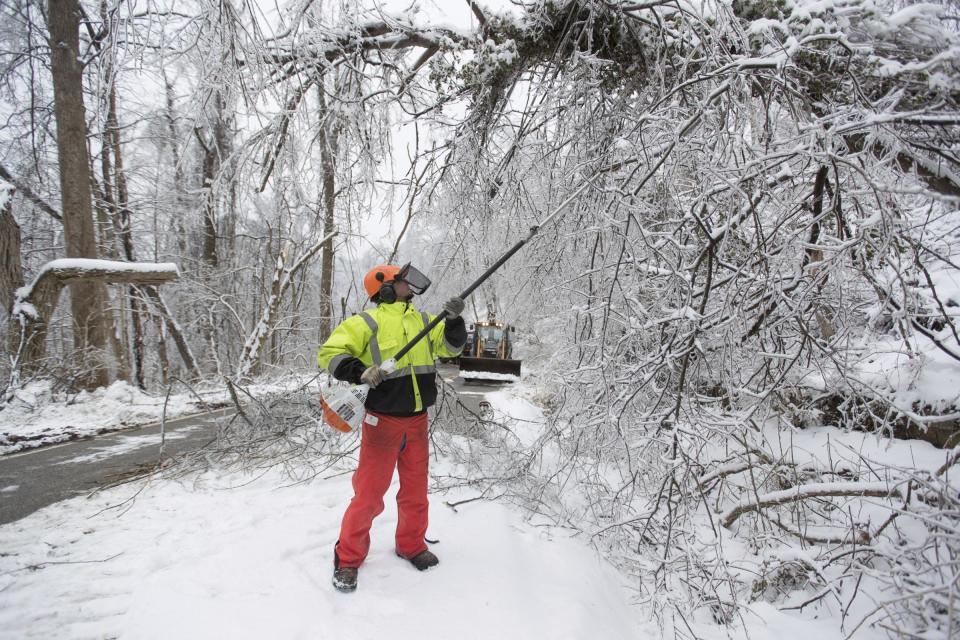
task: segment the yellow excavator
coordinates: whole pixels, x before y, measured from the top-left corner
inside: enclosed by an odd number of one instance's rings
[[[514,327],[498,320],[491,314],[487,321],[479,321],[470,326],[466,345],[459,359],[461,376],[469,378],[508,379],[500,376],[511,376],[519,379],[521,372],[521,360],[512,359],[512,344],[511,335],[514,331]]]

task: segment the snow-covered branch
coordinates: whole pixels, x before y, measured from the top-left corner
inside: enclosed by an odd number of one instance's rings
[[[743,514],[771,507],[813,498],[832,497],[903,497],[905,491],[902,487],[884,482],[838,482],[833,483],[814,483],[801,485],[785,490],[760,495],[753,499],[743,501],[729,509],[720,515],[720,523],[725,527],[729,527]]]

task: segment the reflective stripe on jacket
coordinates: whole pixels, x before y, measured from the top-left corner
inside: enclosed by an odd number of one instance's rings
[[[381,303],[377,307],[346,319],[339,325],[318,351],[318,365],[336,378],[359,384],[362,372],[371,365],[379,364],[392,357],[432,320],[433,316],[417,311],[409,302],[397,302],[390,304]],[[462,317],[439,323],[398,362],[396,371],[386,376],[384,381],[369,393],[365,406],[370,410],[395,415],[412,415],[423,411],[434,403],[436,398],[435,357],[453,357],[459,354],[466,341],[466,330]]]

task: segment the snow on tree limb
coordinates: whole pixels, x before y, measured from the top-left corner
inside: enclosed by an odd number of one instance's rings
[[[96,260],[84,258],[65,258],[58,260],[52,260],[44,265],[31,283],[17,290],[16,299],[18,303],[28,302],[37,295],[37,291],[51,285],[60,286],[75,280],[102,280],[106,282],[119,282],[148,285],[155,285],[175,281],[180,274],[176,264],[169,262],[121,262],[114,260]]]
[[[19,289],[16,293],[16,303],[28,302],[37,295],[37,291],[48,286],[61,286],[74,280],[95,279],[113,283],[129,283],[147,285],[155,285],[174,281],[180,276],[176,263],[127,262],[103,260],[69,258],[50,261],[43,266],[31,283]]]
[[[827,497],[902,497],[906,494],[904,487],[883,482],[836,482],[832,483],[815,483],[800,485],[784,490],[760,495],[756,498],[741,502],[720,515],[720,521],[723,526],[728,528],[743,514],[774,506],[800,501],[810,498]]]

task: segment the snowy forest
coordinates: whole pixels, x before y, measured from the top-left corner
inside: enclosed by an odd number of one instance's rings
[[[588,544],[635,587],[636,602],[668,637],[696,638],[695,623],[734,628],[753,602],[828,620],[845,637],[949,638],[960,634],[960,45],[960,6],[948,0],[444,0],[440,1],[250,0],[0,0],[0,301],[0,408],[37,382],[68,398],[122,381],[156,396],[205,384],[227,384],[241,397],[246,384],[296,371],[317,375],[316,350],[339,322],[365,308],[362,275],[374,264],[412,262],[435,282],[418,305],[435,312],[546,218],[537,235],[466,301],[470,320],[494,313],[515,326],[527,398],[544,413],[533,437],[519,437],[517,425],[443,402],[434,416],[434,447],[457,464],[432,478],[432,491],[469,488],[478,499],[503,502]],[[256,420],[223,459],[247,466],[279,465],[301,480],[305,458],[342,457],[346,443],[294,419],[316,409],[316,381],[257,412],[261,423],[294,420],[281,438],[260,438]],[[936,453],[923,462],[892,453],[904,439],[924,439]],[[870,435],[873,450],[852,448],[846,434]],[[437,9],[456,4],[467,20],[455,23]],[[467,421],[484,436],[464,437]]]

